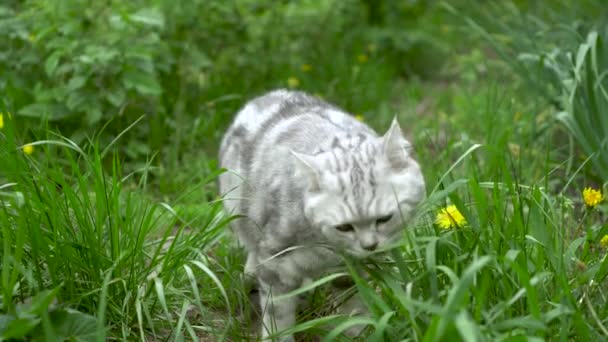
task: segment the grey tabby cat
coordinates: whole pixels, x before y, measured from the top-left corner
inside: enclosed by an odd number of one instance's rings
[[[220,176],[220,189],[228,212],[244,216],[233,223],[233,228],[248,254],[244,273],[257,277],[263,314],[262,338],[266,339],[272,334],[291,327],[295,322],[297,297],[274,299],[293,290],[340,263],[339,252],[362,258],[398,237],[403,225],[413,214],[415,208],[424,196],[425,186],[419,166],[409,153],[411,146],[404,137],[395,119],[385,136],[380,137],[369,127],[332,105],[302,92],[275,90],[251,101],[240,111],[225,135],[220,148],[220,165],[229,170]]]

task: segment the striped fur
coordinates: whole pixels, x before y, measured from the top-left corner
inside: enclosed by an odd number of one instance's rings
[[[220,187],[227,211],[243,216],[233,223],[234,230],[248,254],[245,273],[257,277],[260,286],[262,307],[265,311],[263,336],[267,337],[271,331],[281,331],[295,322],[295,299],[286,299],[276,302],[271,298],[297,288],[307,279],[313,278],[339,262],[336,251],[342,251],[363,258],[372,250],[387,243],[396,237],[424,195],[424,182],[418,165],[409,154],[411,147],[402,134],[399,126],[395,120],[387,132],[382,138],[370,128],[334,106],[304,93],[284,90],[276,90],[251,101],[240,111],[225,135],[220,148],[220,165],[229,170],[220,177]]]

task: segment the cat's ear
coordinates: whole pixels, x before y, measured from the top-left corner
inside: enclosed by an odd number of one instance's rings
[[[402,170],[408,166],[408,153],[406,149],[410,146],[406,139],[402,136],[402,131],[395,116],[390,127],[383,137],[383,151],[391,167],[396,170]]]
[[[291,153],[294,157],[296,167],[297,171],[304,175],[307,179],[310,191],[316,191],[320,189],[320,173],[317,165],[317,161],[314,156],[309,155],[300,153],[290,150]]]

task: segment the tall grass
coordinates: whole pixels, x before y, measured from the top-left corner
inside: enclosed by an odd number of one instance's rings
[[[585,152],[591,158],[596,174],[603,180],[608,179],[608,78],[608,49],[605,42],[608,37],[608,31],[604,30],[600,32],[592,31],[587,35],[587,40],[580,44],[575,56],[571,55],[570,66],[566,69],[568,77],[562,79],[563,89],[562,101],[565,110],[557,114],[559,119]]]
[[[449,5],[445,5],[451,12],[463,16],[469,29],[484,38],[513,71],[525,81],[526,89],[530,89],[556,107],[553,111],[555,118],[561,122],[566,130],[590,159],[596,179],[600,183],[608,178],[608,114],[608,98],[606,74],[608,69],[608,57],[606,45],[608,11],[596,1],[582,1],[576,4],[566,1],[556,1],[549,11],[526,2],[519,6],[512,2],[509,1],[470,9],[457,9]]]
[[[187,330],[194,334],[186,313],[191,314],[190,303],[200,302],[197,290],[201,284],[218,282],[216,276],[209,269],[209,259],[203,254],[222,235],[227,219],[220,216],[220,203],[201,204],[197,213],[186,220],[181,217],[179,208],[153,201],[135,188],[130,187],[141,174],[122,175],[119,155],[104,155],[93,141],[85,150],[66,138],[50,134],[51,138],[30,143],[34,147],[32,155],[24,154],[22,137],[15,131],[14,119],[5,118],[4,127],[0,132],[0,157],[2,161],[0,193],[0,216],[2,248],[2,310],[0,333],[3,338],[20,338],[40,336],[59,338],[92,336],[98,340],[179,336]],[[189,311],[178,311],[184,305]]]

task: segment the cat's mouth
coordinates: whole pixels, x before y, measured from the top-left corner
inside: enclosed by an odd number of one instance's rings
[[[390,250],[397,248],[402,245],[401,234],[396,234],[388,238],[384,239],[372,250],[367,250],[361,247],[357,246],[357,248],[349,248],[345,250],[346,253],[354,257],[361,259],[371,257],[371,256],[385,253]]]
[[[358,259],[364,259],[380,253],[382,249],[381,250],[380,246],[374,250],[366,250],[362,248],[353,249],[349,249],[345,251],[348,255],[355,257]]]

